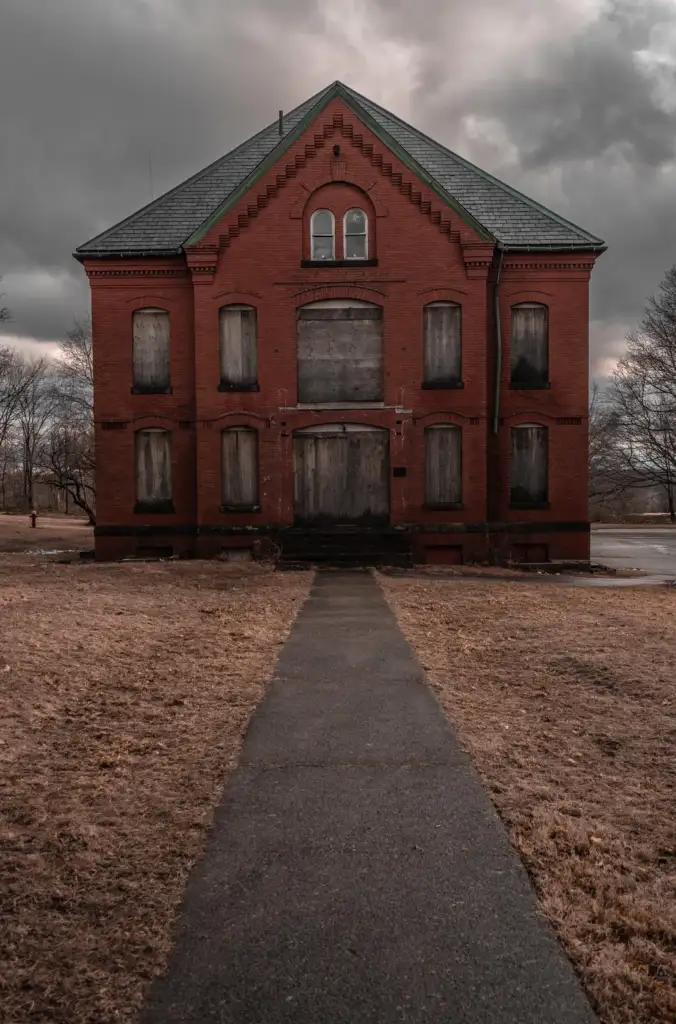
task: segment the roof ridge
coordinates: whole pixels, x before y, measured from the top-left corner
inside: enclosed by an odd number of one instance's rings
[[[178,194],[185,188],[204,177],[217,167],[221,163],[262,138],[277,125],[279,121],[274,121],[204,167],[134,212],[77,247],[76,253],[85,252],[112,232],[133,222],[170,197]],[[334,82],[300,104],[284,115],[284,119],[292,117],[302,108],[307,106],[310,110],[319,102],[321,98],[333,88],[342,83]],[[281,135],[280,139],[284,139],[290,128]]]
[[[602,239],[585,230],[578,225],[533,199],[512,186],[491,174],[407,122],[402,118],[342,83],[337,84],[359,103],[365,102],[387,117],[397,122],[403,127],[433,146],[438,151],[450,157],[464,167],[476,173],[486,181],[502,189],[563,226],[573,229],[591,242],[603,245]]]

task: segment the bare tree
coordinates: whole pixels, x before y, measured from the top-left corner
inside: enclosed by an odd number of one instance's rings
[[[666,273],[656,295],[650,298],[638,329],[629,335],[627,353],[620,361],[611,381],[608,398],[614,418],[616,443],[614,454],[633,487],[659,487],[664,491],[671,520],[676,524],[676,265]]]
[[[92,335],[91,320],[87,317],[75,321],[74,325],[61,342],[57,366],[57,370],[61,391],[68,401],[89,415],[93,416],[93,387],[94,383]]]
[[[91,322],[87,319],[77,320],[61,343],[60,352],[55,367],[54,381],[57,395],[48,442],[45,448],[44,458],[48,481],[65,495],[66,499],[86,513],[91,524],[95,524],[95,459],[93,413],[93,366]]]
[[[35,503],[34,487],[44,442],[53,423],[57,400],[57,395],[54,388],[53,371],[48,360],[43,357],[36,359],[22,359],[20,363],[25,383],[18,398],[16,410],[16,421],[21,444],[23,479],[23,498],[28,508],[33,508]]]
[[[0,322],[9,321],[11,318],[9,310],[6,306],[0,306]],[[4,293],[0,293],[0,300],[4,298]],[[0,277],[0,282],[2,279]]]

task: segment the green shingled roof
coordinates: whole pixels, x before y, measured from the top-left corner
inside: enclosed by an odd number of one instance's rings
[[[75,257],[157,255],[179,253],[185,243],[196,240],[211,222],[228,208],[285,149],[307,128],[330,100],[339,95],[381,140],[393,152],[486,238],[495,239],[510,249],[602,249],[603,241],[554,213],[485,172],[343,84],[337,81],[284,116],[281,138],[277,121],[180,185],[78,248]]]

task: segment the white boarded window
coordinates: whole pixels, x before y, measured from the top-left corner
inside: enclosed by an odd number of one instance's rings
[[[544,426],[533,424],[527,424],[512,428],[511,435],[510,500],[511,504],[521,506],[544,505],[548,499],[548,429]]]
[[[511,384],[524,387],[545,387],[549,380],[548,355],[548,310],[545,305],[538,303],[523,303],[511,307],[510,358]]]
[[[315,211],[311,216],[311,260],[333,260],[335,256],[335,219],[332,211],[321,209]]]
[[[462,431],[460,427],[449,424],[438,424],[425,429],[425,505],[439,508],[460,505],[462,501]]]
[[[450,387],[460,385],[462,378],[461,353],[461,307],[457,304],[446,302],[433,302],[424,307],[424,385],[432,387]]]
[[[259,505],[258,432],[250,427],[236,427],[222,430],[222,507],[228,509],[249,509]]]
[[[257,322],[256,308],[246,305],[233,304],[221,308],[219,312],[220,362],[221,387],[225,390],[256,390],[258,385]]]
[[[138,505],[161,510],[171,511],[172,495],[171,444],[171,432],[163,429],[147,429],[136,432],[136,493]]]
[[[133,312],[133,390],[148,393],[169,391],[170,383],[170,317],[168,311],[157,308],[143,308]]]
[[[344,218],[344,259],[368,259],[368,219],[366,214],[362,209],[353,208],[346,212]]]

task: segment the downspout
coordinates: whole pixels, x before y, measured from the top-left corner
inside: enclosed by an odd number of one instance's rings
[[[498,248],[500,253],[494,289],[494,306],[496,346],[495,388],[494,395],[493,426],[493,433],[497,436],[499,425],[500,399],[501,374],[502,370],[502,343],[499,298],[499,287],[504,256],[504,245],[498,241]]]

